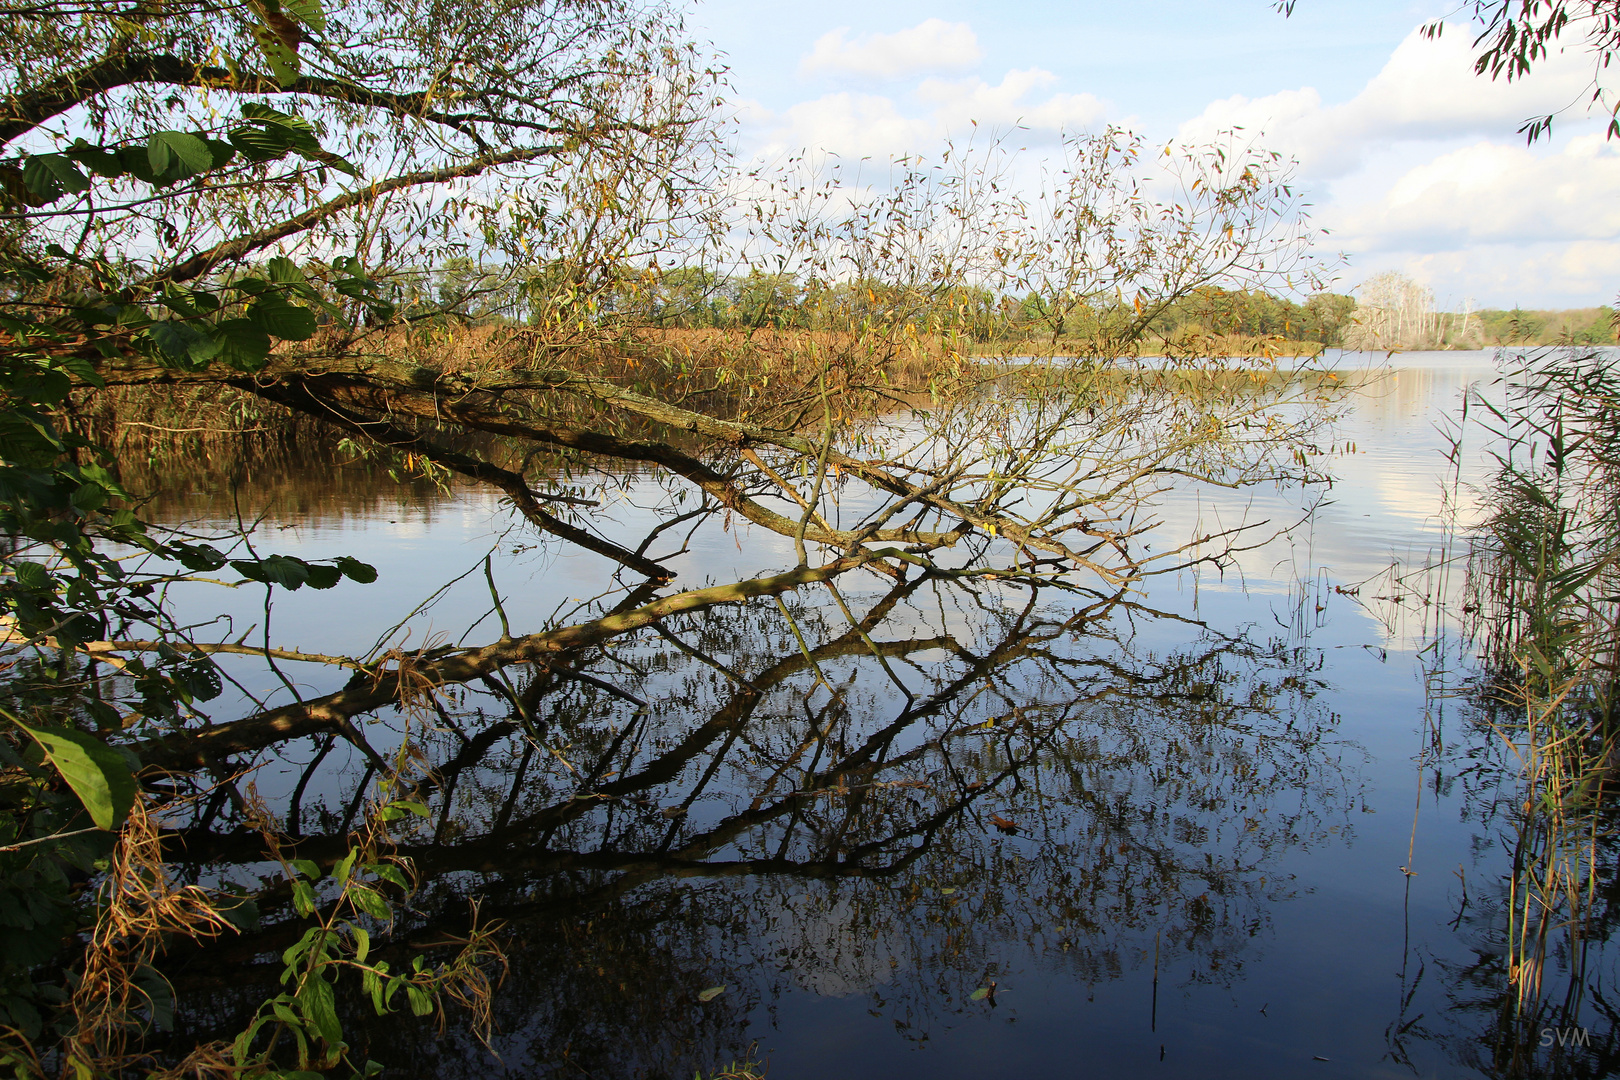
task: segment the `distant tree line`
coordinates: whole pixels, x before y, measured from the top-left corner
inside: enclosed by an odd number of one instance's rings
[[[1566,344],[1585,346],[1615,344],[1617,327],[1614,308],[1603,306],[1564,310],[1474,309],[1470,300],[1458,311],[1437,311],[1433,290],[1397,272],[1384,272],[1368,279],[1357,288],[1357,298],[1341,343],[1347,348],[1370,350],[1468,350],[1515,344],[1542,346]]]
[[[1510,310],[1484,310],[1474,313],[1482,343],[1487,345],[1520,343],[1535,344],[1611,345],[1616,343],[1616,311],[1610,306],[1593,307],[1563,310],[1529,310],[1517,308]]]
[[[902,311],[921,333],[952,335],[979,346],[1045,340],[1061,347],[1079,347],[1104,335],[1118,316],[1135,311],[1127,298],[1081,300],[1030,293],[1019,297],[965,284],[922,297],[892,282],[873,280],[828,281],[756,270],[733,275],[702,267],[680,267],[631,273],[622,270],[608,286],[578,281],[565,265],[519,269],[482,267],[467,258],[452,258],[439,267],[397,277],[390,298],[401,311],[481,325],[537,326],[558,319],[671,329],[843,331]],[[1269,339],[1362,350],[1477,349],[1506,345],[1614,345],[1620,325],[1611,306],[1558,310],[1525,308],[1437,311],[1432,290],[1402,275],[1383,272],[1357,287],[1358,297],[1322,291],[1297,300],[1260,290],[1198,289],[1164,306],[1149,322],[1150,336],[1168,343],[1196,343],[1200,337]]]
[[[1084,342],[1105,331],[1117,313],[1135,308],[1125,297],[1075,302],[1071,298],[1005,294],[966,284],[922,298],[890,282],[871,280],[826,281],[787,273],[749,272],[732,276],[702,267],[679,267],[623,276],[610,289],[592,289],[590,318],[667,329],[759,329],[844,330],[875,316],[890,318],[896,310],[908,313],[920,332],[956,335],[981,344],[1046,338],[1059,344]],[[1343,344],[1357,305],[1352,297],[1322,291],[1298,301],[1259,290],[1203,288],[1170,303],[1150,321],[1151,332],[1166,341],[1218,336],[1283,339],[1332,346]],[[468,259],[455,259],[428,273],[397,298],[402,307],[453,311],[466,320],[486,324],[540,324],[552,316],[568,289],[565,269],[538,267],[523,273],[481,268]]]

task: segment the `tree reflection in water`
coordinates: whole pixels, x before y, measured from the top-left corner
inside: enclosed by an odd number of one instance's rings
[[[1431,720],[1426,783],[1439,794],[1451,794],[1459,781],[1462,810],[1474,829],[1473,860],[1457,893],[1456,915],[1451,924],[1464,945],[1461,956],[1425,955],[1410,948],[1404,965],[1402,1008],[1386,1027],[1387,1059],[1414,1069],[1415,1044],[1427,1041],[1471,1073],[1514,1080],[1586,1080],[1620,1073],[1620,1001],[1614,990],[1620,970],[1608,944],[1620,923],[1620,807],[1609,797],[1576,818],[1590,838],[1590,876],[1578,919],[1559,911],[1534,993],[1519,997],[1513,964],[1517,952],[1508,941],[1515,852],[1520,854],[1520,872],[1546,821],[1527,812],[1522,761],[1501,737],[1523,710],[1511,704],[1499,679],[1471,665],[1460,703],[1460,725],[1449,739],[1439,736],[1440,724]],[[1417,1002],[1425,980],[1440,980],[1443,1009],[1426,1008]],[[1433,684],[1444,686],[1443,672],[1434,672]]]
[[[1338,739],[1313,650],[1221,634],[1182,619],[1180,645],[1158,653],[1140,643],[1170,619],[1119,596],[1084,595],[922,575],[817,607],[801,596],[785,612],[761,605],[711,612],[528,671],[525,681],[449,691],[425,746],[433,815],[400,843],[426,885],[389,949],[406,959],[465,929],[469,897],[482,897],[482,917],[503,919],[510,972],[495,1001],[500,1057],[516,1075],[688,1076],[746,1051],[764,1014],[792,991],[866,996],[904,1039],[923,1040],[958,1013],[987,1007],[971,993],[1013,965],[1035,963],[1095,986],[1151,961],[1156,937],[1164,964],[1199,981],[1230,982],[1262,948],[1270,904],[1293,894],[1282,856],[1342,834],[1359,793],[1360,751]],[[185,1039],[226,1031],[261,997],[294,933],[271,894],[262,931],[174,963],[180,998],[196,1004]],[[343,1019],[372,1056],[413,1075],[466,1076],[488,1072],[488,1055],[463,1032],[434,1033],[355,1012]],[[341,857],[347,794],[326,777],[300,790],[297,855],[327,864]],[[193,866],[246,875],[261,848],[249,834],[194,822],[176,841]],[[699,1004],[702,988],[727,990]]]

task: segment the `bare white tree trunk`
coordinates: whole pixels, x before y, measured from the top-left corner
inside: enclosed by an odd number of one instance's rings
[[[1352,348],[1378,351],[1396,349],[1431,348],[1439,344],[1441,335],[1440,319],[1434,308],[1434,296],[1432,290],[1398,273],[1388,272],[1371,277],[1358,288],[1358,305],[1353,315],[1354,325],[1346,336],[1347,345]]]

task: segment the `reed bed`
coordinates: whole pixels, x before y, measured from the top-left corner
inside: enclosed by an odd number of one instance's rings
[[[1544,1030],[1579,1026],[1590,987],[1588,964],[1592,947],[1607,937],[1613,806],[1620,747],[1614,712],[1620,641],[1620,433],[1615,426],[1620,380],[1597,356],[1562,349],[1530,358],[1504,373],[1505,404],[1474,397],[1465,418],[1494,439],[1494,477],[1484,493],[1487,513],[1462,536],[1468,628],[1479,652],[1480,674],[1471,691],[1482,723],[1516,769],[1501,799],[1511,860],[1499,920],[1503,979],[1494,1052],[1503,1075],[1531,1073]]]
[[[1144,391],[1223,397],[1277,387],[1302,376],[1293,366],[1254,350],[1135,362],[1137,357],[1112,356],[1089,360],[1032,351],[995,356],[974,354],[967,338],[914,332],[904,326],[859,333],[765,327],[757,330],[630,327],[565,342],[568,371],[605,379],[661,400],[700,406],[708,415],[798,430],[816,425],[823,400],[832,400],[845,418],[870,419],[899,409],[932,407],[995,390],[1027,394],[1086,392],[1112,398]],[[117,386],[79,394],[71,408],[73,425],[93,440],[114,450],[127,483],[146,491],[199,490],[204,476],[218,477],[220,464],[253,473],[256,490],[275,491],[275,477],[290,459],[367,464],[395,478],[434,479],[419,463],[362,451],[323,422],[229,385],[176,383]],[[306,356],[335,348],[414,363],[477,379],[478,373],[555,366],[565,351],[555,338],[523,327],[442,323],[367,333],[350,342],[308,342]],[[564,422],[589,421],[633,437],[655,436],[695,450],[696,444],[639,418],[604,414],[592,404],[553,395],[543,404],[548,414]],[[540,479],[569,469],[569,457],[514,447],[504,454],[498,439],[475,448]],[[1340,376],[1313,370],[1304,377],[1333,390]]]

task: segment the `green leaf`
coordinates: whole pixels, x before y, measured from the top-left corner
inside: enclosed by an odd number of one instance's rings
[[[28,590],[41,591],[51,588],[51,581],[46,567],[37,563],[19,560],[11,566],[19,584]]]
[[[301,23],[317,33],[324,33],[326,26],[325,15],[319,0],[282,0],[283,10]]]
[[[359,176],[358,170],[353,164],[323,148],[308,121],[257,103],[247,103],[242,108],[242,116],[251,123],[262,125],[255,134],[250,128],[234,128],[229,136],[233,144],[239,146],[243,152],[260,160],[282,157],[289,149],[295,151],[307,159],[338,170],[350,176]]]
[[[970,996],[970,1000],[975,1002],[985,1000],[989,995],[990,991],[988,987],[980,987],[973,992]]]
[[[104,147],[91,144],[82,139],[76,139],[72,146],[66,152],[66,156],[90,169],[95,175],[105,178],[117,178],[125,175],[125,170],[117,153]]]
[[[270,1022],[271,1018],[266,1016],[260,1016],[245,1030],[239,1034],[233,1042],[232,1054],[234,1061],[237,1065],[245,1064],[253,1042],[260,1030]],[[272,1003],[273,1009],[280,1006],[276,1003]]]
[[[99,388],[105,387],[105,382],[95,371],[89,359],[84,357],[61,357],[54,362],[58,369],[71,373],[76,377]]]
[[[65,728],[35,729],[12,719],[40,745],[48,760],[78,797],[98,828],[111,831],[121,825],[133,804],[137,793],[137,783],[125,760],[114,750],[88,734]]]
[[[268,261],[267,270],[271,281],[280,284],[305,284],[307,280],[303,273],[293,261],[283,256],[276,256]]]
[[[314,335],[317,329],[315,313],[308,308],[292,304],[283,296],[273,293],[268,293],[255,299],[248,309],[247,317],[256,326],[272,337],[288,340],[306,340]]]
[[[79,486],[70,497],[70,503],[80,514],[90,514],[106,503],[108,492],[98,484],[88,483]]]
[[[170,549],[183,566],[190,570],[211,572],[224,566],[227,560],[225,556],[211,545],[203,543],[192,544],[188,543],[175,543]]]
[[[206,143],[196,135],[175,131],[157,131],[149,138],[147,150],[149,165],[153,174],[166,179],[178,179],[197,174],[213,167],[213,157]]]
[[[360,927],[351,927],[354,940],[354,958],[356,962],[363,963],[369,954],[370,942],[368,931]]]
[[[115,152],[118,160],[118,165],[122,172],[150,185],[160,183],[160,176],[152,168],[149,148],[131,146],[118,148]]]
[[[290,47],[272,30],[264,26],[254,26],[253,35],[277,82],[283,87],[289,86],[299,78],[300,70],[300,62],[296,49]]]
[[[137,970],[133,981],[146,998],[148,1012],[153,1027],[160,1031],[172,1031],[174,1024],[174,997],[171,985],[158,971],[147,964],[142,964]]]
[[[349,898],[356,908],[377,919],[386,921],[392,917],[392,911],[386,900],[374,890],[359,886],[353,886],[349,892]]]
[[[258,102],[247,102],[242,105],[241,110],[243,118],[254,122],[274,124],[292,128],[311,130],[309,123],[301,118],[278,110],[268,105]]]
[[[235,897],[234,902],[219,905],[218,911],[234,926],[241,931],[257,930],[260,924],[261,912],[257,903],[249,897]]]
[[[307,582],[313,589],[324,590],[335,587],[341,579],[341,575],[337,566],[324,564],[309,564],[307,568]]]
[[[205,336],[188,323],[176,320],[155,320],[147,329],[147,335],[170,360],[184,362],[192,358],[192,349],[199,343],[206,340]]]
[[[319,865],[311,860],[301,859],[291,859],[288,863],[294,870],[302,874],[311,881],[319,881],[323,875]]]
[[[297,1000],[301,1011],[307,1020],[312,1023],[322,1039],[330,1045],[336,1045],[342,1041],[342,1031],[335,1009],[335,997],[332,985],[317,973],[306,979],[298,991]]]
[[[726,988],[724,985],[707,988],[700,991],[697,997],[700,1002],[708,1002],[713,1000],[725,992]]]
[[[261,560],[231,560],[231,566],[248,579],[282,586],[294,592],[309,581],[311,571],[316,568],[296,557],[273,554]]]
[[[410,885],[404,873],[396,866],[386,863],[377,863],[375,864],[367,864],[366,869],[378,877],[395,885],[403,891],[410,892]]]
[[[284,966],[288,971],[283,973],[282,980],[283,984],[294,974],[301,960],[312,948],[317,938],[324,934],[323,927],[316,926],[308,929],[297,943],[285,950],[282,957]]]
[[[419,1017],[431,1015],[434,1010],[433,1001],[429,994],[413,985],[407,985],[406,989],[412,1012]]]
[[[219,356],[229,365],[240,370],[255,371],[263,367],[268,360],[270,349],[270,340],[265,331],[249,319],[227,319],[214,326],[210,336],[219,346]]]
[[[61,154],[50,153],[30,156],[23,164],[23,179],[28,191],[44,202],[52,201],[68,193],[78,193],[89,189],[89,181],[71,159]]]
[[[262,162],[278,160],[291,151],[292,145],[282,128],[268,126],[241,126],[231,129],[227,136],[231,145],[251,161]]]
[[[224,343],[209,336],[202,336],[188,347],[188,357],[195,365],[204,366],[224,352]]]
[[[301,879],[293,882],[293,905],[296,913],[302,917],[307,917],[315,912],[316,908],[315,898],[313,890],[307,881]]]
[[[343,575],[358,583],[365,584],[375,582],[378,576],[375,567],[348,556],[341,556],[336,559],[336,565]]]

